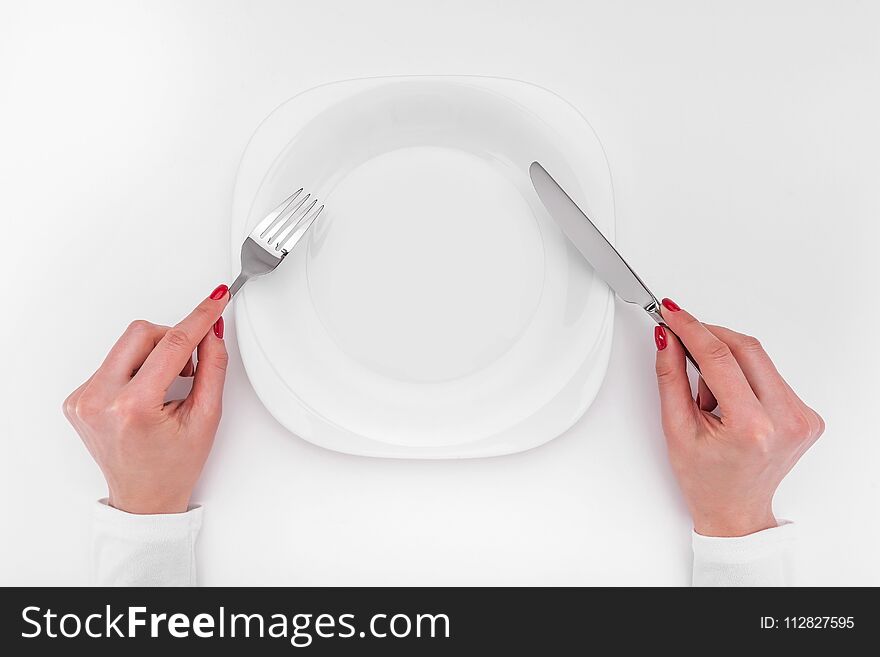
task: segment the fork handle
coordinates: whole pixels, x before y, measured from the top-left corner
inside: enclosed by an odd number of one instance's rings
[[[235,280],[232,285],[229,289],[230,299],[240,290],[250,277],[246,272],[242,271]]]

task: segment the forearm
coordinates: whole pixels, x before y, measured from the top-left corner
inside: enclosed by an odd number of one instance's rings
[[[100,586],[194,586],[196,582],[195,545],[201,524],[202,510],[197,506],[184,513],[174,514],[140,515],[126,513],[109,506],[103,500],[97,503],[94,511],[92,541],[93,583]]]

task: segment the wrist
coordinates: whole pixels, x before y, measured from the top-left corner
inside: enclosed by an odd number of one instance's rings
[[[189,507],[189,496],[173,495],[121,495],[111,490],[108,495],[108,505],[121,511],[132,514],[141,515],[152,515],[185,513]]]
[[[698,534],[710,537],[741,537],[778,526],[778,522],[769,504],[766,507],[752,510],[746,509],[739,509],[722,513],[695,513],[693,517],[694,531]]]

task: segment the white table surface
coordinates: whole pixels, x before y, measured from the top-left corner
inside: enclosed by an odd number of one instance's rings
[[[759,336],[795,389],[827,418],[828,432],[787,478],[776,496],[776,513],[800,524],[799,583],[880,585],[878,506],[878,272],[880,149],[880,5],[863,2],[445,2],[322,2],[0,3],[0,220],[3,230],[2,393],[0,479],[0,584],[81,584],[87,582],[90,505],[105,492],[101,475],[60,412],[61,400],[91,372],[131,319],[174,322],[217,284],[230,279],[228,248],[231,192],[239,156],[257,123],[283,100],[322,82],[355,77],[398,74],[485,74],[529,80],[558,92],[588,116],[607,149],[617,196],[618,245],[653,288],[703,317]],[[231,320],[226,333],[231,355],[223,424],[195,497],[207,511],[198,551],[201,584],[405,584],[688,584],[690,573],[690,523],[665,457],[653,371],[654,350],[649,319],[619,304],[612,361],[603,388],[584,418],[567,434],[536,450],[509,457],[457,462],[376,461],[324,451],[286,433],[260,405],[244,373]]]

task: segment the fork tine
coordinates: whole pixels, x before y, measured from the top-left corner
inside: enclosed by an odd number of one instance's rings
[[[295,198],[291,200],[273,220],[273,221],[269,224],[259,233],[259,237],[271,241],[273,235],[276,234],[282,230],[290,216],[311,196],[307,194],[303,198],[298,200]]]
[[[262,236],[272,225],[296,198],[303,192],[303,188],[301,188],[286,199],[268,214],[254,229],[251,233]]]
[[[311,194],[306,194],[303,198],[293,203],[278,217],[278,221],[274,223],[272,227],[263,233],[260,237],[265,237],[266,241],[272,244],[280,233],[286,229],[291,222],[295,223],[299,219],[302,206],[311,198]]]
[[[295,211],[291,214],[283,226],[274,234],[270,240],[270,245],[279,251],[281,240],[287,237],[307,215],[316,204],[318,199],[313,199],[311,203],[304,207],[303,205],[308,196],[297,207]]]
[[[321,205],[315,212],[308,216],[308,214],[317,202],[317,198],[309,207],[304,216],[295,225],[291,225],[277,241],[276,250],[280,250],[286,253],[293,249],[294,247],[322,212],[325,206]],[[290,244],[288,249],[287,247],[288,241]]]

